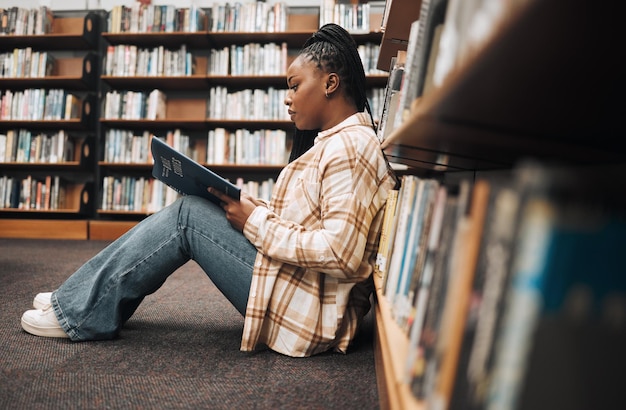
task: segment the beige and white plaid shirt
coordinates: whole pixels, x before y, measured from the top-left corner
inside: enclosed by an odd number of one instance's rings
[[[264,344],[273,350],[290,356],[304,357],[332,349],[345,353],[356,332],[358,324],[369,307],[369,295],[373,287],[371,279],[384,207],[389,191],[394,187],[395,179],[385,160],[367,114],[359,113],[348,118],[340,124],[319,134],[312,148],[298,159],[287,165],[278,178],[268,207],[257,207],[246,223],[243,233],[259,250],[255,263],[242,336],[241,351],[252,351],[259,344]]]

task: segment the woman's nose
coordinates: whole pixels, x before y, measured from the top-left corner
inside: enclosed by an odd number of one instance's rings
[[[288,106],[292,103],[292,99],[291,95],[292,91],[291,89],[287,89],[286,94],[285,92],[284,104]]]

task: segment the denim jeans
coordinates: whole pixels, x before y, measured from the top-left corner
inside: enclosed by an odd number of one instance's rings
[[[124,322],[128,320],[146,296],[156,291],[175,270],[190,260],[196,261],[216,286],[237,309],[244,315],[251,281],[253,266],[257,251],[241,232],[235,230],[226,219],[222,209],[208,200],[189,196],[180,199],[171,205],[145,219],[93,257],[68,278],[52,295],[52,305],[60,324],[73,341],[109,339],[116,336]]]

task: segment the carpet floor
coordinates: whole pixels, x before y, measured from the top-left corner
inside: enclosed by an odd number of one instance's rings
[[[0,239],[0,339],[0,409],[333,409],[379,409],[373,351],[373,323],[370,314],[348,355],[328,353],[308,358],[290,358],[268,350],[246,353],[239,351],[243,319],[193,261],[175,272],[157,292],[147,297],[116,339],[110,341],[77,343],[64,339],[41,338],[24,333],[20,325],[21,314],[31,306],[33,297],[37,292],[53,290],[80,265],[106,245],[105,241],[84,241]]]

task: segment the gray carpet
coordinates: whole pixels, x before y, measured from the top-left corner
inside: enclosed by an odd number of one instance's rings
[[[372,343],[373,323],[369,314],[355,344],[347,355],[329,353],[309,358],[294,359],[266,350],[253,353],[240,353],[239,348],[243,319],[218,291],[195,263],[190,262],[172,275],[161,289],[147,298],[127,324],[118,338],[111,341],[74,343],[67,340],[35,337],[22,331],[19,319],[24,310],[29,309],[34,295],[41,291],[53,290],[79,265],[105,246],[106,242],[91,241],[27,240],[0,239],[0,296],[2,303],[0,314],[0,409],[239,409],[283,408],[288,409],[379,409]]]

